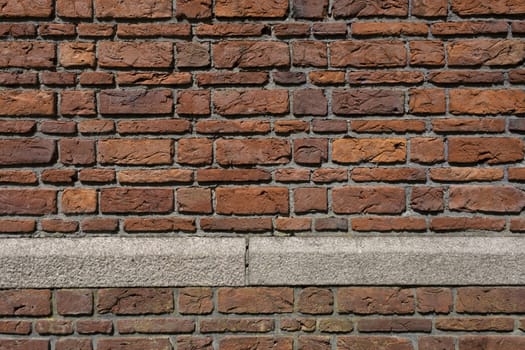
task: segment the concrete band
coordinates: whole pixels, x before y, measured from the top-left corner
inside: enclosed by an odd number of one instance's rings
[[[37,238],[29,239],[7,238],[0,240],[0,288],[128,287],[185,286],[301,285],[525,285],[525,237],[512,236],[506,237],[412,237],[358,237],[288,238],[266,237],[236,238],[127,238],[105,237],[75,238]]]

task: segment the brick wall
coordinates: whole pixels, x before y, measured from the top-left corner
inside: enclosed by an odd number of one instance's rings
[[[61,236],[186,234],[205,236],[293,235],[418,234],[515,234],[525,232],[525,164],[524,160],[525,110],[525,1],[519,0],[0,0],[0,237],[7,238]],[[501,350],[525,348],[525,292],[522,287],[427,287],[407,285],[384,287],[343,286],[317,287],[313,280],[310,287],[183,288],[73,289],[0,289],[0,350],[366,350]],[[37,267],[22,273],[29,279],[39,275]]]
[[[25,290],[11,291],[0,291],[0,315],[7,318],[0,319],[0,349],[19,350],[48,350],[50,345],[57,350],[171,350],[175,348],[179,350],[331,350],[366,350],[370,349],[393,350],[471,350],[490,349],[497,350],[520,349],[525,347],[524,289],[512,287],[485,288],[477,287],[446,288],[438,287],[412,288],[378,287],[301,288],[273,287],[253,287],[249,288],[166,288]]]
[[[4,234],[196,232],[250,233],[295,232],[406,232],[525,231],[525,221],[519,216],[525,206],[524,159],[525,70],[521,68],[525,55],[524,1],[420,0],[256,0],[124,0],[2,0],[0,10],[0,106],[0,232]]]

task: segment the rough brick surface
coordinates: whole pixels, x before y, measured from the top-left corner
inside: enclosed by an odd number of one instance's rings
[[[199,235],[304,234],[435,233],[490,232],[523,233],[525,146],[525,68],[525,20],[525,3],[521,0],[5,0],[0,0],[0,230],[2,236],[81,235],[88,233],[125,235],[183,232]],[[324,347],[324,338],[304,338],[295,348]],[[187,347],[210,347],[207,337],[195,342],[180,340]]]

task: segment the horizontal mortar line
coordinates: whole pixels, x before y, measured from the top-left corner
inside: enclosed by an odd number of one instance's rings
[[[197,286],[364,285],[512,285],[525,284],[525,237],[448,236],[430,237],[399,236],[363,237],[328,237],[319,237],[147,237],[35,238],[0,238],[0,288],[160,287]]]

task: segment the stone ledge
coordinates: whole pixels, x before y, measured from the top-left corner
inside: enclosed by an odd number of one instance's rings
[[[246,256],[246,238],[202,238],[196,237],[178,238],[128,238],[106,237],[74,238],[0,238],[0,288],[136,287],[189,286],[300,285],[494,285],[525,285],[525,237],[413,237],[285,237],[249,237],[249,250]],[[247,255],[248,267],[244,264]]]
[[[248,278],[248,283],[255,285],[456,285],[525,285],[525,237],[442,237],[366,237],[350,238],[336,237],[314,238],[254,238],[250,239]]]
[[[110,287],[155,286],[180,286],[197,285],[208,286],[243,285],[245,281],[245,239],[241,238],[136,238],[92,237],[90,238],[68,238],[4,239],[0,240],[0,288]]]

